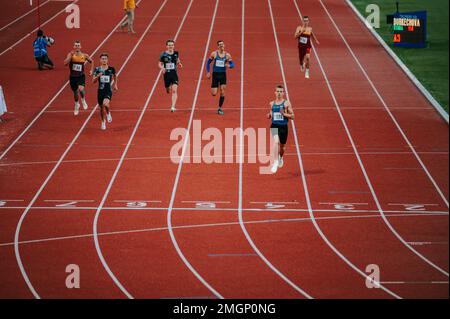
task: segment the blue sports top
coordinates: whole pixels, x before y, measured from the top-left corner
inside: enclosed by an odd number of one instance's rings
[[[164,51],[160,56],[160,63],[161,61],[164,65],[164,69],[165,68],[167,72],[176,72],[179,59],[179,52],[175,50],[173,54],[169,54],[168,52]]]
[[[222,73],[226,72],[227,68],[226,64],[227,60],[227,56],[226,53],[224,57],[220,57],[219,52],[217,52],[216,57],[214,61],[213,72],[216,73]]]
[[[285,100],[279,105],[278,105],[274,102],[273,106],[272,107],[272,124],[279,125],[281,126],[288,125],[288,118],[284,117],[281,112],[281,110],[282,108],[285,113],[286,109],[285,104],[286,101]]]
[[[47,55],[47,42],[45,38],[43,37],[37,37],[33,44],[34,48],[34,57],[37,58]]]

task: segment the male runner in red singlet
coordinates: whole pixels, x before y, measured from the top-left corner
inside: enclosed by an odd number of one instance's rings
[[[312,28],[309,24],[309,17],[304,15],[303,21],[303,25],[299,26],[296,31],[295,37],[299,42],[298,46],[299,50],[299,54],[301,69],[302,73],[306,69],[305,78],[309,79],[310,75],[309,73],[310,67],[310,56],[312,47],[311,38],[312,36],[318,46],[319,42],[313,32]]]

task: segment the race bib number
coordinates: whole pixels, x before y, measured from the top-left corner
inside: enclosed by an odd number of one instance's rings
[[[166,69],[169,70],[175,70],[175,64],[173,63],[167,63],[166,65]]]
[[[82,70],[82,65],[80,64],[73,64],[72,66],[72,70],[74,71],[81,72]]]
[[[300,43],[305,44],[307,44],[308,40],[308,38],[306,37],[300,37]]]
[[[216,66],[219,67],[225,67],[225,63],[227,63],[223,60],[216,60]]]
[[[279,112],[274,112],[273,115],[274,120],[277,121],[282,121],[284,120],[284,116]]]
[[[110,83],[110,76],[106,76],[104,75],[100,77],[100,82],[103,83]]]

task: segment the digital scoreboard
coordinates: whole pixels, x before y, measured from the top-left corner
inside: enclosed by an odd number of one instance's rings
[[[427,11],[419,11],[417,12],[398,12],[392,15],[392,23],[394,35],[393,38],[393,42],[394,46],[410,47],[415,48],[425,48],[426,46],[427,34],[426,30],[427,16]]]

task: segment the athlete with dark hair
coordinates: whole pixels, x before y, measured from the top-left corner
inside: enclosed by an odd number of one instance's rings
[[[288,128],[289,120],[293,120],[295,116],[290,102],[285,99],[285,90],[283,86],[280,85],[276,87],[275,95],[276,99],[270,103],[270,111],[267,116],[268,118],[272,120],[271,128],[271,132],[274,137],[274,152],[275,160],[271,169],[271,171],[274,175],[277,172],[278,168],[282,168],[284,166],[284,162],[283,158],[285,151],[285,146],[287,141],[288,135]]]
[[[227,84],[227,67],[233,69],[235,65],[230,54],[225,51],[225,42],[221,40],[217,42],[218,50],[211,53],[206,65],[207,77],[209,80],[211,77],[211,63],[214,62],[213,66],[212,81],[212,88],[211,93],[215,97],[220,89],[220,94],[218,114],[223,115],[224,113],[222,109],[225,99],[225,92]]]
[[[310,21],[308,16],[304,16],[302,25],[298,27],[295,33],[295,38],[299,41],[298,45],[301,70],[303,73],[306,68],[305,78],[309,79],[310,75],[310,56],[312,48],[311,37],[313,37],[317,45],[320,44],[315,35],[313,31],[312,27],[310,27],[309,22]]]
[[[168,94],[172,94],[171,112],[175,112],[176,104],[178,97],[178,90],[179,80],[177,70],[178,67],[182,68],[183,66],[179,57],[179,52],[174,50],[175,46],[175,42],[172,40],[168,40],[166,43],[167,50],[163,52],[160,56],[159,67],[162,71],[164,75],[164,83],[167,93]]]
[[[110,111],[110,103],[112,98],[113,92],[113,88],[116,92],[118,89],[118,81],[115,68],[108,65],[108,61],[109,57],[107,53],[102,53],[100,56],[100,60],[101,66],[97,67],[94,72],[93,79],[93,83],[96,83],[98,80],[99,85],[98,90],[98,105],[100,106],[101,124],[101,129],[106,131],[106,121],[111,124],[112,118]]]
[[[92,59],[86,54],[81,51],[81,45],[80,41],[75,41],[74,44],[73,50],[69,53],[64,61],[64,65],[69,66],[70,72],[70,86],[73,92],[74,96],[75,104],[74,115],[78,115],[80,106],[79,100],[79,96],[81,97],[81,101],[84,109],[86,110],[89,107],[85,99],[85,86],[86,80],[84,70],[84,66],[87,61],[91,64],[91,69],[89,73],[92,77],[94,66]]]

